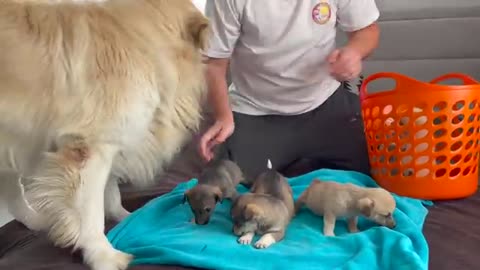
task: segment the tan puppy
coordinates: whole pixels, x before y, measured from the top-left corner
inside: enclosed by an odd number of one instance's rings
[[[277,172],[271,169],[271,165],[269,160],[268,170],[259,175],[255,180],[251,189],[251,192],[240,196],[233,204],[231,210],[231,215],[233,222],[233,233],[239,237],[238,242],[245,245],[250,244],[255,234],[262,235],[260,239],[256,242],[254,246],[260,249],[267,248],[273,244],[282,240],[284,237],[286,229],[292,218],[294,213],[294,205],[291,187],[283,176]]]
[[[322,215],[324,220],[324,235],[329,236],[334,236],[334,230],[337,217],[346,217],[348,220],[348,230],[353,233],[358,231],[357,224],[358,215],[362,215],[371,220],[379,224],[393,229],[396,225],[393,214],[396,207],[396,203],[392,195],[387,191],[381,188],[365,188],[350,184],[342,184],[334,182],[314,180],[311,184],[300,196],[295,203],[295,212],[297,212],[305,205],[314,213],[318,215]]]
[[[18,182],[18,176],[25,176],[25,193],[28,203],[45,223],[32,220],[25,221],[27,227],[47,231],[55,245],[83,250],[83,260],[94,270],[117,270],[126,269],[132,256],[114,249],[104,234],[105,218],[119,221],[129,214],[122,206],[118,185],[119,181],[131,182],[136,185],[149,185],[158,176],[198,128],[201,118],[205,89],[204,68],[201,51],[207,47],[209,22],[189,0],[110,0],[106,1],[68,0],[53,1],[47,0],[0,0],[0,174],[0,181]],[[72,157],[45,158],[44,153],[50,150],[52,145],[65,134],[77,134],[84,138],[89,151],[82,163],[79,173],[70,174]],[[20,203],[9,208],[14,216],[21,216],[26,206]],[[23,201],[11,197],[11,202]]]
[[[221,202],[225,199],[235,199],[237,196],[237,185],[244,180],[243,173],[235,162],[228,160],[219,160],[211,163],[202,173],[198,178],[198,184],[191,189],[185,192],[184,202],[188,201],[194,215],[195,224],[204,225],[208,224],[211,216],[215,209],[217,203]]]

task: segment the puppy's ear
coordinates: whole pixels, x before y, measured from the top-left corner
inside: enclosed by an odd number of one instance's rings
[[[223,194],[220,188],[219,187],[215,187],[213,191],[214,192],[214,196],[216,203],[222,203],[223,201]]]
[[[185,191],[183,199],[183,204],[185,204],[188,200],[188,198],[190,194],[191,190],[186,190],[188,191]]]
[[[187,25],[187,29],[195,47],[199,49],[203,50],[207,49],[210,32],[210,23],[208,19],[200,13],[196,14],[190,18]]]
[[[263,215],[263,210],[255,204],[251,203],[246,205],[244,210],[245,216],[246,219],[248,220],[255,219]]]
[[[375,206],[375,202],[371,199],[367,197],[363,198],[358,201],[358,208],[363,215],[368,217],[371,216]]]

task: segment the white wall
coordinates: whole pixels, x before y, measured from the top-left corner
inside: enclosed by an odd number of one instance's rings
[[[12,220],[13,220],[12,216],[9,214],[3,202],[0,202],[0,227],[4,225]]]
[[[202,13],[204,12],[204,8],[206,3],[206,0],[192,0],[192,1],[196,7],[200,9],[202,12]]]
[[[6,181],[3,181],[6,179],[0,179],[0,227],[14,219],[12,217],[8,212],[4,200],[4,198],[6,193],[10,191],[7,189]]]

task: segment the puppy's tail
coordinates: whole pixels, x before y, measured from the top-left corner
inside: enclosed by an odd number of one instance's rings
[[[295,200],[294,207],[293,216],[295,216],[301,209],[306,203],[307,198],[308,194],[308,189],[307,189],[300,195],[296,201]]]
[[[268,159],[267,164],[267,168],[270,170],[272,170],[273,167],[270,159]]]

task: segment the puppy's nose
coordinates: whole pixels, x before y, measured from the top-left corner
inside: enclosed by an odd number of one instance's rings
[[[204,225],[208,224],[208,220],[204,220],[206,221],[200,221],[202,222],[198,221],[197,224],[200,225]]]
[[[396,226],[396,222],[394,221],[390,221],[392,222],[389,222],[388,226],[390,229],[394,229]]]
[[[205,225],[209,223],[209,218],[205,218],[207,219],[203,219],[197,220],[197,224],[200,225]]]

